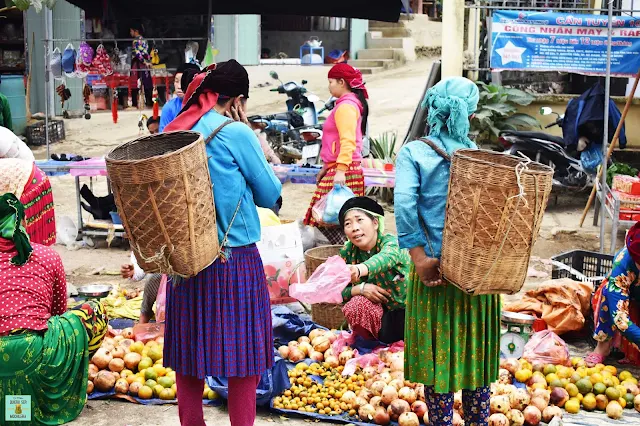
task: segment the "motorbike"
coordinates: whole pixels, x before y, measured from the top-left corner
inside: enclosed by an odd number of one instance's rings
[[[562,190],[581,191],[591,187],[599,165],[602,161],[601,144],[593,142],[584,136],[580,137],[578,144],[569,148],[562,137],[555,136],[544,132],[507,130],[500,133],[499,141],[507,154],[526,158],[551,167],[554,171],[553,180],[553,186],[555,190]],[[546,126],[545,129],[557,126],[563,127],[565,116],[554,112],[550,107],[543,107],[540,111],[541,116],[554,114],[558,117],[554,122]]]
[[[316,111],[315,102],[319,101],[318,97],[310,93],[306,88],[307,80],[302,80],[301,85],[293,81],[283,83],[276,72],[272,71],[270,74],[272,78],[280,82],[279,86],[270,91],[287,95],[287,112],[273,114],[252,116],[248,118],[254,128],[260,129],[265,132],[272,148],[278,155],[283,163],[290,164],[302,160],[308,164],[318,164],[322,135],[322,126],[319,122],[319,114],[331,106],[327,103],[321,112]]]

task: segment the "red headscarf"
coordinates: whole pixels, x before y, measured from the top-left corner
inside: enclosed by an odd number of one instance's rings
[[[348,83],[350,88],[354,89],[358,89],[362,90],[366,99],[368,99],[368,93],[365,84],[361,71],[357,69],[346,63],[340,63],[333,66],[330,70],[328,74],[328,78],[335,79],[344,79]]]
[[[248,99],[249,85],[248,74],[242,65],[233,59],[209,66],[203,72],[197,73],[187,88],[183,101],[183,109],[171,123],[165,127],[165,132],[192,129],[205,114],[214,108],[220,95],[231,97],[243,96]]]
[[[635,263],[640,263],[640,222],[637,222],[628,232],[626,240],[626,246],[628,251]]]

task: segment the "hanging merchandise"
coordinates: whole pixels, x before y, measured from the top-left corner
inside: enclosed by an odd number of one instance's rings
[[[158,120],[159,116],[158,92],[156,82],[156,77],[154,76],[152,77],[153,85],[152,97],[153,107],[153,118]]]
[[[53,9],[56,4],[57,0],[42,0],[42,4],[48,8],[51,9]]]
[[[71,77],[80,78],[84,78],[88,75],[90,68],[90,67],[84,64],[81,60],[79,55],[77,55],[76,58],[76,67],[75,71],[72,75],[68,75]]]
[[[64,103],[71,98],[71,91],[67,88],[66,88],[65,84],[60,84],[56,89],[56,91],[59,97],[60,97],[61,103],[62,108],[64,108]]]
[[[97,47],[95,55],[92,62],[92,70],[98,74],[108,76],[113,73],[113,69],[111,64],[111,60],[104,46],[101,44]]]
[[[202,66],[206,68],[207,67],[215,63],[215,57],[217,54],[217,49],[214,49],[211,43],[211,41],[210,40],[207,44]]]
[[[72,76],[75,71],[76,63],[76,52],[72,44],[70,42],[65,49],[62,55],[61,60],[62,69],[67,76]]]
[[[155,48],[151,50],[151,61],[152,65],[157,65],[161,62],[160,61],[158,50]]]
[[[92,47],[88,43],[83,41],[80,45],[78,53],[80,61],[83,65],[90,66],[94,58],[94,51]]]
[[[50,59],[50,69],[52,74],[54,78],[61,78],[63,74],[62,63],[62,55],[59,49],[56,47],[51,54]]]
[[[118,119],[118,96],[117,89],[113,88],[115,89],[112,89],[112,107],[111,105],[113,123],[117,125]]]

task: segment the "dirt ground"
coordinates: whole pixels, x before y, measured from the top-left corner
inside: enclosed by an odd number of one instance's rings
[[[404,137],[415,109],[421,97],[431,65],[430,60],[421,60],[399,69],[387,71],[367,78],[367,84],[370,95],[370,133],[375,136],[388,131],[396,131],[400,139]],[[560,197],[556,205],[550,205],[545,216],[539,239],[534,247],[531,268],[537,271],[527,283],[525,290],[550,277],[550,265],[544,260],[560,253],[576,249],[597,250],[599,246],[597,228],[591,226],[591,214],[587,219],[585,227],[579,229],[577,223],[588,193]],[[78,119],[65,121],[67,140],[51,145],[51,153],[73,153],[85,156],[103,156],[112,148],[138,136],[138,111],[120,111],[118,124],[113,124],[110,113],[95,113],[90,120]],[[128,247],[115,245],[108,249],[104,241],[95,240],[97,248],[83,248],[72,250],[60,245],[55,247],[63,259],[69,283],[76,285],[100,282],[128,284],[117,276],[118,267],[128,260]],[[252,86],[249,107],[251,113],[279,112],[283,109],[285,97],[268,91],[276,85],[268,76],[271,69],[276,70],[284,81],[307,79],[309,89],[321,98],[327,98],[326,75],[328,67],[275,66],[277,67],[248,67]],[[91,401],[78,419],[69,424],[76,425],[111,426],[138,425],[178,425],[177,406],[142,406],[116,401]],[[280,217],[286,219],[299,219],[304,214],[314,189],[312,185],[286,184],[283,189],[284,202]],[[70,176],[52,177],[57,217],[68,216],[77,221],[74,181]],[[208,425],[228,425],[229,421],[224,409],[204,408]],[[301,420],[287,419],[261,410],[256,425],[274,423],[302,424]],[[106,194],[106,182],[100,178],[94,185],[95,193],[100,196]],[[386,212],[389,232],[395,232],[395,219],[392,212]],[[46,148],[40,147],[34,151],[38,160],[46,157]],[[259,88],[269,81],[271,85]]]

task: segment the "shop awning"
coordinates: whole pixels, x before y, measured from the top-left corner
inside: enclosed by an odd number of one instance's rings
[[[293,0],[246,0],[238,1],[228,0],[224,1],[216,0],[211,0],[211,10],[213,14],[222,15],[244,14],[322,16],[356,18],[392,22],[398,22],[403,0],[319,0],[315,1]],[[209,13],[209,0],[183,0],[179,1],[159,0],[66,0],[85,11],[88,17],[102,17],[105,3],[117,10],[126,10],[127,17],[134,19],[139,18],[172,17],[179,15],[205,15]]]

